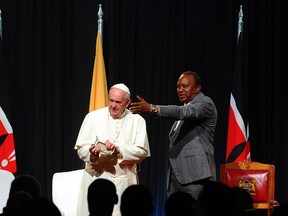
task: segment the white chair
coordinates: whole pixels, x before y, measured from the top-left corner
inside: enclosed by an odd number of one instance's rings
[[[78,201],[78,197],[81,181],[83,175],[84,169],[78,169],[80,170],[76,170],[64,172],[60,172],[56,173],[53,175],[52,184],[52,198],[54,203],[59,209],[64,216],[75,216],[76,214]]]
[[[3,211],[3,209],[6,205],[9,196],[10,186],[11,188],[11,183],[15,178],[15,177],[11,172],[4,170],[0,169],[0,213],[4,212]]]

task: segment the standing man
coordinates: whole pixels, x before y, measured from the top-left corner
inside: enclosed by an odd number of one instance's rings
[[[119,200],[123,192],[129,185],[138,184],[137,164],[150,155],[150,151],[146,127],[146,123],[143,117],[131,113],[127,108],[131,102],[130,97],[130,92],[127,86],[122,83],[111,86],[109,93],[109,106],[104,108],[93,111],[87,114],[81,126],[74,149],[77,150],[78,155],[85,163],[85,169],[82,180],[78,201],[77,216],[89,215],[87,200],[87,194],[89,185],[97,178],[104,178],[113,182],[116,187]],[[120,203],[114,206],[113,216],[120,216]]]
[[[170,131],[169,136],[170,145],[169,146],[169,165],[167,191],[169,197],[173,192],[182,191],[188,192],[197,200],[199,194],[202,189],[204,183],[209,180],[216,180],[216,168],[214,156],[214,140],[217,117],[217,110],[212,100],[201,92],[201,77],[195,72],[187,71],[182,73],[177,82],[177,92],[179,100],[183,105],[182,106],[172,105],[154,105],[147,102],[141,97],[137,96],[138,102],[131,103],[130,112],[137,113],[147,112],[163,118],[174,119],[175,122]]]

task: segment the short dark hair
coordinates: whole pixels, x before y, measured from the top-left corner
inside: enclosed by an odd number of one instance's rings
[[[197,72],[193,71],[186,71],[181,74],[191,75],[194,76],[196,83],[197,84],[201,86],[202,85],[202,81],[201,77]]]
[[[87,201],[88,199],[88,208],[90,215],[90,216],[99,215],[112,215],[113,210],[114,206],[118,203],[118,197],[115,184],[111,181],[107,179],[101,178],[97,178],[89,185],[88,190]]]

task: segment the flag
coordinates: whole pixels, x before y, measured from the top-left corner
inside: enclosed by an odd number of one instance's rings
[[[98,31],[96,43],[96,48],[94,64],[93,75],[91,87],[90,100],[89,111],[92,111],[96,109],[102,108],[108,105],[108,92],[106,75],[104,59],[102,47],[102,37],[100,32]]]
[[[14,136],[12,128],[7,117],[5,113],[9,113],[9,101],[7,84],[6,75],[7,71],[6,71],[4,55],[4,50],[2,30],[2,26],[1,17],[0,18],[0,69],[1,73],[0,78],[1,81],[0,86],[0,169],[6,170],[12,172],[10,173],[15,173],[17,170],[15,150],[14,143]]]
[[[14,136],[12,128],[4,112],[0,105],[0,169],[6,170],[12,172],[10,173],[15,173],[17,170],[16,157],[15,153],[14,140]]]
[[[243,15],[242,6],[240,6],[238,26],[237,46],[236,51],[234,69],[234,75],[232,84],[232,88],[230,98],[229,116],[228,125],[227,145],[226,154],[226,162],[235,162],[247,159],[250,159],[250,153],[249,130],[249,125],[247,116],[248,114],[247,108],[248,98],[248,82],[246,70],[244,64],[245,64],[244,57],[242,50],[243,50]]]

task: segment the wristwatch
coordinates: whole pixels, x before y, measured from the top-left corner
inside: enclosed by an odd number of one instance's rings
[[[150,113],[157,114],[158,114],[158,109],[156,105],[150,104]]]

